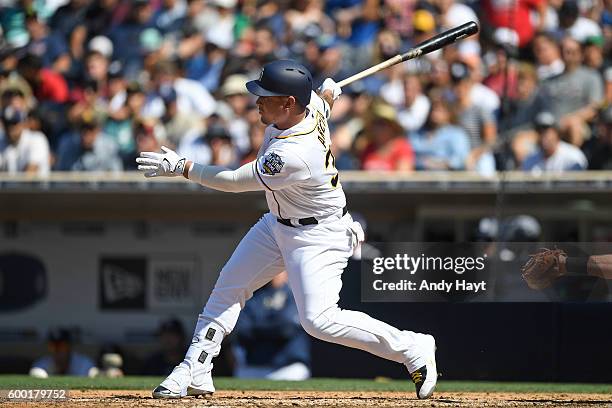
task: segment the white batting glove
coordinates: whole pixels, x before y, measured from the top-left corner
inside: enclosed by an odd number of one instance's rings
[[[161,147],[164,153],[150,152],[141,152],[139,157],[135,159],[138,164],[138,170],[144,171],[145,177],[150,177],[165,176],[170,177],[182,175],[184,170],[187,159],[179,156],[176,152],[164,146]]]
[[[342,94],[342,90],[340,86],[332,79],[330,78],[326,78],[322,84],[318,89],[319,93],[323,93],[324,91],[328,90],[332,91],[332,95],[334,101],[335,100]]]

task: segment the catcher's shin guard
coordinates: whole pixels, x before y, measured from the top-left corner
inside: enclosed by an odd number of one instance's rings
[[[213,366],[212,359],[219,354],[223,338],[225,333],[222,327],[200,315],[196,327],[192,341],[184,359],[173,371],[153,392],[154,398],[180,398],[187,395],[201,395],[212,394],[215,390],[211,374]]]

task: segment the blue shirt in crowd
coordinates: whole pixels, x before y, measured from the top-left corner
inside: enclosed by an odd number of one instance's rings
[[[433,135],[424,130],[410,134],[410,139],[415,155],[415,168],[418,170],[427,170],[426,161],[429,159],[445,162],[450,170],[462,170],[465,166],[465,162],[469,153],[470,149],[469,143],[467,135],[463,129],[457,126],[447,125],[432,131]]]

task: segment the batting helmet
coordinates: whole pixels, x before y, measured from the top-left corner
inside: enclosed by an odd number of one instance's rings
[[[262,70],[259,79],[247,82],[246,86],[249,92],[258,96],[294,96],[301,105],[306,107],[310,102],[312,87],[312,77],[307,68],[297,62],[290,60],[278,60],[265,65]]]

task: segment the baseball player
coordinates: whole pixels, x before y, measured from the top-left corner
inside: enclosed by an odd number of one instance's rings
[[[340,87],[331,79],[326,79],[319,90],[321,97],[312,91],[312,76],[304,66],[288,59],[265,64],[259,79],[246,83],[248,91],[258,96],[256,103],[263,123],[267,125],[264,142],[255,160],[235,170],[195,163],[162,146],[163,153],[143,152],[136,161],[146,177],[181,176],[207,187],[226,192],[265,191],[269,210],[247,233],[222,269],[214,288],[198,319],[191,344],[184,359],[153,392],[154,398],[180,398],[187,395],[211,394],[215,390],[211,375],[213,358],[219,354],[222,339],[232,331],[242,308],[255,290],[261,287],[282,271],[286,269],[298,310],[300,321],[306,332],[319,339],[363,350],[406,366],[415,385],[418,398],[430,398],[436,384],[435,341],[432,336],[398,329],[360,312],[340,309],[337,305],[342,284],[341,275],[354,249],[363,238],[363,231],[347,211],[345,196],[335,167],[327,121],[334,101],[341,93]]]

